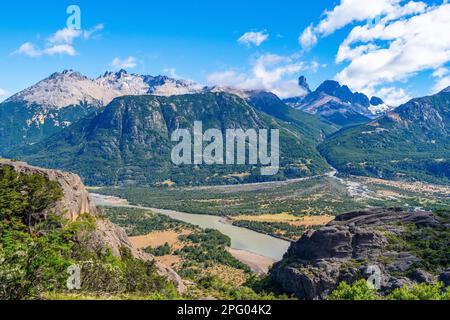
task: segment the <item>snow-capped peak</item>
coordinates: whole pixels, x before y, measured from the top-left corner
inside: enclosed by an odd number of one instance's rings
[[[149,89],[149,85],[144,82],[144,77],[139,75],[129,74],[124,70],[119,70],[121,71],[115,73],[111,72],[107,72],[102,76],[96,79],[95,83],[101,87],[117,92],[117,96],[126,95],[143,95],[148,93]]]
[[[392,109],[390,106],[383,103],[384,104],[376,105],[370,105],[369,107],[369,111],[374,115],[382,115],[386,113]]]
[[[162,96],[168,96],[189,94],[200,93],[204,91],[204,87],[192,81],[177,79],[170,78],[166,76],[157,76],[155,77],[151,76],[145,76],[144,81],[149,85],[149,89],[148,93],[153,95]]]
[[[245,100],[258,93],[262,92],[264,90],[250,90],[238,89],[233,87],[223,86],[215,86],[207,89],[210,92],[217,93],[215,92],[221,93],[223,92],[233,94]]]
[[[117,72],[107,72],[96,79],[92,79],[85,76],[78,72],[71,70],[65,70],[53,74],[47,78],[9,98],[6,102],[24,102],[28,105],[36,104],[51,109],[60,109],[65,107],[83,104],[88,104],[94,106],[104,106],[111,102],[116,97],[127,95],[141,95],[150,94],[162,96],[167,96],[196,93],[202,92],[203,87],[193,82],[182,80],[177,80],[162,76],[155,77],[130,74],[126,70],[121,70]]]
[[[65,70],[62,72],[53,74],[47,78],[9,98],[6,102],[24,102],[29,105],[34,104],[45,106],[54,109],[60,109],[68,106],[79,105],[85,103],[96,105],[103,104],[103,101],[110,101],[114,98],[114,94],[97,85],[93,80],[79,73],[72,70]]]
[[[370,101],[370,104],[368,108],[370,112],[374,115],[381,115],[385,114],[392,109],[392,107],[384,103],[384,101],[380,98],[376,97],[372,97]]]

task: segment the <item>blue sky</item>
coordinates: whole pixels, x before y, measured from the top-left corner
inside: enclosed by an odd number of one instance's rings
[[[179,1],[118,1],[5,1],[1,2],[0,19],[0,100],[35,83],[56,71],[73,69],[94,78],[106,71],[125,67],[130,72],[142,74],[164,74],[193,80],[203,84],[233,85],[245,88],[265,88],[283,96],[299,94],[295,81],[303,73],[313,89],[326,79],[336,79],[349,85],[352,89],[382,96],[392,104],[404,102],[411,97],[429,94],[450,83],[449,63],[450,59],[450,36],[443,30],[449,30],[450,5],[443,1],[362,0],[314,1],[287,0],[283,1]],[[68,15],[65,11],[70,4],[81,8],[81,30],[75,34],[65,32]]]

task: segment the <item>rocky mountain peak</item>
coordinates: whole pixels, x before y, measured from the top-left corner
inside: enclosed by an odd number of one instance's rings
[[[124,69],[122,69],[117,72],[116,73],[117,76],[120,77],[121,77],[128,74],[128,72]]]
[[[68,79],[77,79],[79,80],[84,79],[88,79],[88,78],[80,73],[70,69],[66,69],[61,72],[56,72],[51,75],[47,78],[42,81],[46,81],[57,80]]]
[[[98,86],[94,81],[78,72],[71,70],[66,70],[59,72],[54,73],[47,78],[28,88],[14,95],[4,102],[9,102],[24,103],[28,105],[40,105],[42,110],[55,109],[61,109],[70,106],[79,105],[85,103],[98,106],[100,102],[109,98],[110,94]]]
[[[375,96],[371,98],[370,103],[369,109],[373,115],[383,115],[392,110],[392,107],[391,107],[384,103],[384,101],[380,98]]]
[[[364,94],[360,93],[353,93],[348,86],[344,85],[340,85],[340,83],[336,81],[330,80],[326,80],[317,88],[316,92],[321,93],[325,93],[325,94],[339,98],[342,102],[349,103],[357,103],[365,106],[369,106],[369,99]]]
[[[370,101],[370,104],[374,106],[378,106],[384,104],[384,102],[381,98],[373,96]]]
[[[299,77],[299,81],[298,83],[301,88],[307,93],[305,94],[308,94],[312,92],[310,88],[308,82],[307,84],[307,80],[305,76],[301,76]]]
[[[339,82],[332,80],[326,80],[315,90],[319,92],[324,92],[330,94],[334,94],[339,90],[341,89],[341,86]],[[345,87],[348,93],[350,91],[348,87],[346,85]]]

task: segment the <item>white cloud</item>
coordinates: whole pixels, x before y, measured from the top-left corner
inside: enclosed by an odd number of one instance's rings
[[[404,90],[396,88],[394,82],[406,82],[419,73],[428,70],[435,71],[436,84],[434,90],[441,88],[448,83],[447,76],[440,75],[444,70],[438,70],[450,60],[450,34],[444,30],[450,30],[450,4],[446,1],[439,5],[428,5],[421,1],[397,0],[341,0],[339,4],[329,11],[325,12],[320,22],[316,25],[309,26],[304,32],[300,39],[303,49],[309,49],[315,42],[315,38],[324,37],[350,24],[355,25],[340,46],[336,56],[336,64],[345,64],[343,68],[334,78],[340,82],[347,84],[354,90],[379,96],[392,105],[397,105],[410,98],[409,94]]]
[[[444,67],[441,67],[434,71],[432,75],[436,78],[436,82],[431,92],[431,94],[433,94],[437,93],[450,86],[450,70]]]
[[[211,85],[226,86],[239,86],[239,84],[243,83],[247,80],[247,76],[245,73],[241,73],[235,70],[228,70],[223,71],[219,72],[216,72],[212,73],[207,76],[207,83]]]
[[[260,32],[247,32],[241,36],[238,40],[239,43],[246,45],[250,45],[252,44],[256,46],[259,46],[265,41],[269,38],[269,34],[268,34],[264,31]]]
[[[313,47],[317,42],[317,37],[314,33],[312,29],[312,25],[305,29],[305,30],[301,35],[299,38],[299,42],[304,49],[309,49]]]
[[[93,27],[93,28],[86,30],[83,31],[83,38],[87,40],[88,40],[98,35],[98,32],[103,30],[104,29],[104,25],[102,24],[98,24]]]
[[[441,78],[445,76],[450,73],[450,70],[446,68],[442,67],[440,68],[439,68],[432,73],[433,77]]]
[[[80,36],[81,36],[82,32],[81,30],[67,28],[59,30],[51,36],[49,37],[48,41],[53,44],[70,44],[74,42],[72,41]]]
[[[448,77],[445,77],[438,79],[433,88],[432,93],[432,94],[437,93],[449,87],[450,87],[450,76],[446,76]]]
[[[428,8],[425,12],[414,16],[386,23],[380,23],[372,28],[367,25],[355,27],[341,45],[336,59],[337,63],[346,62],[350,63],[343,70],[336,75],[336,80],[347,84],[356,90],[364,91],[372,91],[378,86],[399,81],[406,81],[419,72],[427,70],[436,70],[450,60],[450,33],[441,31],[450,29],[450,4],[445,4],[440,6]]]
[[[9,93],[5,90],[1,88],[0,89],[0,97],[4,97],[8,95]]]
[[[73,56],[77,55],[76,49],[73,46],[74,40],[81,37],[87,41],[104,28],[103,24],[99,24],[88,30],[79,30],[67,28],[61,29],[57,31],[49,37],[47,38],[45,47],[41,49],[31,42],[27,42],[21,45],[13,54],[24,55],[30,57],[34,57],[60,55],[66,55]]]
[[[126,59],[114,58],[111,64],[112,68],[116,70],[123,69],[131,69],[136,67],[137,65],[137,59],[134,57],[130,56]]]
[[[75,49],[71,45],[67,44],[60,44],[51,46],[44,49],[37,48],[33,43],[27,42],[20,46],[18,50],[17,50],[12,54],[17,54],[32,57],[38,57],[46,55],[50,56],[57,55],[63,55],[65,54],[71,56],[75,56],[77,53]]]
[[[371,96],[375,95],[383,99],[383,100],[387,105],[394,106],[398,106],[411,100],[412,98],[405,90],[401,88],[391,87],[382,87],[377,90],[377,92],[372,92]]]
[[[323,15],[324,17],[316,26],[312,25],[306,28],[300,38],[300,43],[304,49],[310,49],[317,42],[317,38],[321,36],[327,36],[348,25],[355,22],[369,22],[380,20],[386,22],[406,16],[422,12],[426,9],[426,4],[422,2],[410,1],[405,4],[405,0],[341,0],[340,4],[329,11],[325,11]]]
[[[252,61],[251,68],[246,72],[241,72],[231,69],[220,72],[212,73],[207,76],[207,81],[209,85],[229,86],[246,90],[265,90],[273,92],[282,98],[303,95],[303,90],[298,86],[298,82],[295,78],[301,70],[305,70],[308,66],[304,62],[300,61],[294,56],[283,56],[272,54],[265,54]],[[291,78],[295,75],[294,79]]]
[[[176,68],[164,68],[163,71],[163,73],[168,75],[171,78],[176,79],[180,79],[184,77],[182,77],[177,74]]]
[[[23,44],[12,54],[20,54],[25,55],[31,57],[37,57],[42,55],[42,52],[34,46],[35,45],[29,42],[27,42]]]
[[[74,47],[68,44],[61,44],[57,45],[50,47],[47,48],[42,51],[44,55],[51,55],[49,56],[58,55],[64,55],[75,56],[77,53]]]

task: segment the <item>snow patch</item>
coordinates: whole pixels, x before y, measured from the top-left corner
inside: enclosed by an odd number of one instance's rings
[[[374,115],[382,115],[386,113],[392,109],[393,108],[385,104],[373,105],[371,104],[369,107],[369,111]]]

